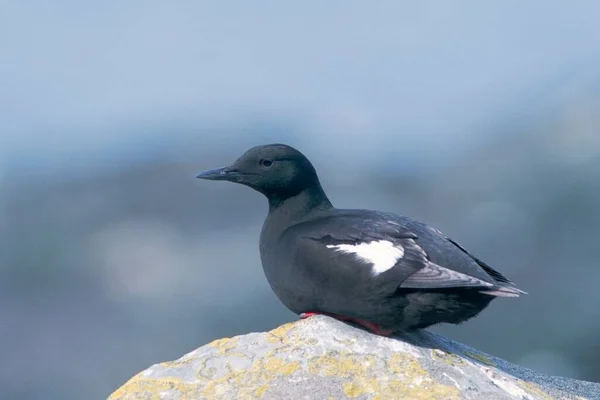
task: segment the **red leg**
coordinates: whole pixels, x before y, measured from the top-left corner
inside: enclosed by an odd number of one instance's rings
[[[348,320],[360,325],[368,329],[372,332],[378,335],[385,336],[390,336],[393,332],[392,330],[386,329],[381,328],[380,326],[374,323],[367,321],[359,320],[361,319],[350,318]]]
[[[320,313],[312,312],[306,312],[308,313],[304,313],[300,314],[300,318],[303,319],[305,319],[319,314]]]
[[[344,321],[348,321],[353,322],[366,328],[375,334],[383,336],[387,336],[391,335],[394,331],[388,329],[384,329],[380,327],[376,324],[371,322],[362,320],[357,318],[340,315],[328,313],[312,312],[308,312],[300,314],[300,319],[305,319],[319,314],[326,315],[339,320]]]

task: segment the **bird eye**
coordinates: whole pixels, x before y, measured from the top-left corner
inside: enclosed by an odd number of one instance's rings
[[[268,159],[261,159],[260,161],[260,165],[267,168],[271,167],[273,165],[273,161]]]

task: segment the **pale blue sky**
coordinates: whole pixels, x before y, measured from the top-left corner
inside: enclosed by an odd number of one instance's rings
[[[333,143],[350,154],[391,155],[421,152],[428,157],[458,149],[482,136],[502,130],[503,124],[529,117],[566,94],[584,92],[593,84],[598,88],[600,65],[600,3],[591,1],[571,3],[541,1],[469,2],[422,2],[405,4],[395,1],[264,2],[146,1],[110,2],[68,0],[58,2],[36,1],[0,1],[0,132],[4,165],[31,163],[49,167],[68,166],[74,160],[101,160],[112,155],[127,156],[129,150],[144,153],[144,143],[169,141],[185,145],[190,137],[170,137],[149,128],[179,123],[193,127],[229,125],[246,117],[296,120],[307,146],[330,148]],[[285,132],[266,135],[270,140],[285,140]],[[198,129],[199,141],[211,139],[208,132]]]

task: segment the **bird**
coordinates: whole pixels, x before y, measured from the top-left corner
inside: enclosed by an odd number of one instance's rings
[[[313,165],[303,153],[287,144],[276,143],[251,147],[229,166],[208,170],[197,175],[199,179],[231,182],[244,185],[264,195],[268,201],[268,212],[260,232],[259,251],[264,273],[271,288],[283,305],[303,319],[320,314],[359,325],[375,334],[384,336],[426,328],[440,323],[459,324],[476,316],[497,297],[518,297],[527,293],[517,288],[513,282],[468,251],[457,242],[432,226],[408,217],[388,212],[362,209],[342,209],[334,207],[325,192]]]

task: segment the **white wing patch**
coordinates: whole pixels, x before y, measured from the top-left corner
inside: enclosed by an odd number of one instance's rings
[[[346,244],[332,245],[327,245],[327,247],[346,254],[355,254],[362,260],[371,264],[372,266],[372,274],[375,276],[380,274],[390,269],[396,264],[398,260],[404,256],[404,248],[389,241],[380,240],[366,243],[362,243],[355,245]]]

